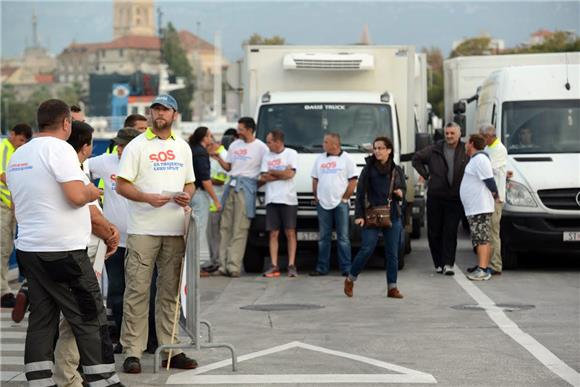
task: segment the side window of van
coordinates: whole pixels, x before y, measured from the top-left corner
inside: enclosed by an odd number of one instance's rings
[[[492,109],[491,122],[492,126],[496,127],[496,105],[494,102]]]

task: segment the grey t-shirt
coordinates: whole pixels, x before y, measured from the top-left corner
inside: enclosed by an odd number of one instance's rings
[[[443,148],[444,148],[444,156],[447,164],[448,166],[447,177],[450,187],[453,183],[454,167],[454,159],[455,149],[450,147],[446,144],[445,144]]]

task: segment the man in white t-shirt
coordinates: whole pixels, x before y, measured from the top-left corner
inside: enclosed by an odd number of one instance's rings
[[[255,200],[260,169],[263,156],[268,152],[268,147],[261,141],[255,137],[256,126],[254,120],[249,117],[243,117],[238,120],[238,131],[239,139],[233,142],[229,147],[227,157],[225,161],[215,154],[211,156],[219,162],[223,169],[229,172],[230,178],[223,195],[222,200],[223,209],[220,227],[220,248],[219,253],[220,267],[218,271],[221,275],[228,276],[235,278],[240,276],[243,257],[245,252],[246,244],[251,220],[255,214]]]
[[[309,276],[316,276],[327,275],[330,269],[330,253],[333,223],[333,219],[335,224],[337,237],[339,267],[343,276],[348,276],[351,265],[351,249],[349,233],[349,219],[350,199],[356,187],[357,180],[356,165],[348,153],[344,152],[341,148],[339,135],[335,133],[326,133],[324,137],[323,146],[325,153],[320,154],[315,162],[311,173],[313,194],[317,204],[317,211],[319,222],[319,252],[317,264],[315,270],[311,272]]]
[[[54,345],[61,311],[73,329],[80,354],[80,361],[84,373],[92,383],[116,386],[122,386],[116,373],[111,343],[108,334],[106,313],[98,282],[86,251],[91,231],[91,223],[88,204],[99,198],[100,192],[88,179],[80,168],[76,151],[65,141],[71,134],[71,114],[68,105],[62,101],[53,99],[44,102],[38,107],[37,118],[40,133],[28,143],[15,152],[8,167],[7,182],[13,198],[20,233],[16,242],[18,262],[29,284],[30,313],[28,323],[24,360],[26,377],[30,384],[50,386],[56,385],[52,377]]]
[[[111,309],[116,328],[116,336],[120,334],[123,308],[123,297],[125,289],[125,278],[124,259],[126,251],[127,229],[127,218],[129,214],[129,204],[127,199],[116,192],[116,177],[123,151],[127,144],[141,134],[140,130],[128,127],[118,131],[116,137],[112,139],[116,149],[115,153],[106,153],[89,159],[89,169],[93,179],[101,178],[104,186],[103,212],[105,217],[118,228],[120,235],[119,247],[115,253],[107,259],[105,263],[107,272],[108,285],[107,290],[107,306]],[[112,342],[119,341],[117,336]]]
[[[500,225],[502,212],[505,199],[506,187],[506,171],[508,155],[507,150],[496,135],[496,128],[490,125],[480,128],[480,134],[484,136],[486,143],[485,152],[489,155],[491,162],[494,177],[498,190],[498,200],[495,201],[495,206],[491,221],[491,234],[492,254],[489,268],[492,275],[501,274],[502,270],[501,242],[500,235]]]
[[[193,183],[195,179],[193,170],[192,153],[188,144],[172,132],[172,125],[178,115],[177,101],[169,95],[159,95],[150,106],[152,127],[131,141],[123,150],[116,181],[116,191],[129,200],[129,215],[127,223],[127,255],[125,259],[125,288],[120,342],[124,349],[126,356],[123,366],[125,373],[141,373],[140,359],[147,345],[147,335],[150,285],[154,266],[158,269],[156,308],[156,329],[159,345],[177,343],[176,337],[172,337],[174,316],[179,288],[179,282],[184,254],[185,211],[195,190]],[[173,368],[192,369],[197,367],[197,362],[177,350],[169,363]],[[164,367],[169,360],[163,360]]]
[[[288,269],[288,277],[294,277],[298,275],[295,263],[297,245],[296,230],[296,224],[298,205],[296,186],[294,180],[298,162],[297,151],[284,147],[284,133],[280,130],[273,130],[267,134],[266,143],[270,151],[263,157],[261,168],[260,183],[265,185],[266,211],[266,229],[269,233],[269,248],[271,260],[271,267],[263,275],[269,278],[280,277],[280,270],[278,261],[279,231],[283,228],[286,236],[289,262]]]
[[[470,159],[466,167],[460,188],[460,196],[471,231],[472,244],[476,249],[479,261],[477,269],[466,276],[471,280],[489,280],[492,275],[488,272],[488,268],[491,252],[490,240],[491,218],[494,208],[494,199],[498,197],[498,193],[489,156],[484,152],[485,140],[480,134],[472,134],[466,145],[466,152]]]

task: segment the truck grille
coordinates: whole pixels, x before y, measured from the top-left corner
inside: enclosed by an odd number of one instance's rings
[[[543,204],[550,209],[567,210],[575,210],[580,211],[580,188],[568,188],[566,189],[538,190],[538,194]]]

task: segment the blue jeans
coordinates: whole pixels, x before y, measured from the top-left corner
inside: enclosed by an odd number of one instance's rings
[[[319,252],[316,271],[325,274],[329,272],[330,268],[330,255],[333,224],[333,220],[336,227],[338,251],[338,260],[340,269],[342,273],[349,272],[351,265],[351,248],[349,236],[349,204],[341,202],[335,209],[327,210],[321,207],[319,203],[317,206],[317,211],[319,223]]]
[[[362,241],[361,248],[354,259],[350,273],[351,279],[355,280],[367,263],[369,258],[373,254],[378,240],[379,234],[383,234],[385,254],[385,263],[387,284],[397,284],[398,260],[398,255],[400,244],[401,232],[402,226],[400,217],[392,220],[393,226],[389,228],[382,229],[378,228],[363,228],[362,233]]]
[[[198,242],[200,245],[200,268],[210,263],[209,249],[207,239],[207,230],[209,215],[210,202],[211,202],[209,194],[205,191],[200,189],[197,189],[190,203],[191,207],[196,219],[197,233]]]

